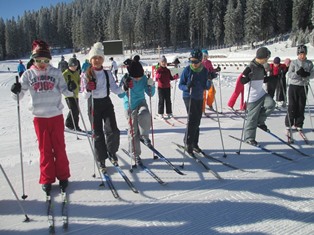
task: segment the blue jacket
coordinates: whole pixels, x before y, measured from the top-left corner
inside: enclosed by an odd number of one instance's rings
[[[130,89],[131,93],[131,109],[134,110],[144,99],[145,101],[145,92],[149,97],[149,95],[153,96],[155,93],[155,86],[150,87],[150,86],[147,85],[147,81],[148,79],[145,75],[138,81],[131,77],[132,80],[134,85],[132,89]],[[126,109],[127,111],[129,107],[128,102],[128,96],[127,92],[125,92],[118,95],[121,98],[123,98],[125,111]],[[126,75],[125,74],[121,80],[120,85],[121,86],[122,86],[125,79],[126,79]]]
[[[19,63],[18,68],[17,66],[18,73],[26,71],[26,69],[24,65],[25,64]]]
[[[195,72],[191,70],[190,66],[187,66],[183,71],[180,78],[179,85],[179,89],[183,91],[183,98],[190,98],[190,92],[188,88],[188,84],[190,84],[192,77],[194,86],[190,89],[192,89],[191,98],[197,100],[202,100],[203,98],[203,94],[204,90],[208,90],[210,88],[211,84],[211,80],[208,79],[209,75],[207,69],[203,67],[203,69],[199,72]]]

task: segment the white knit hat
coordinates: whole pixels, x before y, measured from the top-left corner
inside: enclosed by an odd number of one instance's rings
[[[89,57],[88,55],[89,61],[95,56],[102,56],[100,57],[104,58],[104,48],[102,43],[100,42],[96,42],[91,48],[89,52]]]

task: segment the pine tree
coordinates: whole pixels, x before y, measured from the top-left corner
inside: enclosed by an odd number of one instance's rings
[[[225,27],[224,36],[224,43],[230,46],[233,46],[236,42],[235,35],[236,30],[235,25],[236,22],[235,17],[235,8],[234,10],[235,1],[233,0],[229,0],[228,3],[226,13],[224,19],[224,29]]]
[[[245,38],[246,42],[251,44],[253,47],[253,43],[259,41],[260,37],[261,28],[260,19],[260,2],[256,3],[256,1],[254,0],[247,0],[247,6],[245,14],[245,18],[244,22]]]

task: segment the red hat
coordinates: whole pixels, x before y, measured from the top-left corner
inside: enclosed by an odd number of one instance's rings
[[[32,53],[31,58],[43,57],[46,58],[52,59],[49,47],[47,43],[41,40],[34,40],[32,44]]]

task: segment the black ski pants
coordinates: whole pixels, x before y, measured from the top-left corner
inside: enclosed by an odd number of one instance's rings
[[[202,114],[202,110],[203,100],[197,100],[183,97],[184,101],[188,115],[188,120],[187,129],[185,134],[185,138],[187,146],[191,146],[195,147],[198,146],[200,129],[199,127],[201,122]]]
[[[65,122],[65,126],[71,129],[75,129],[74,128],[78,129],[79,127],[78,123],[79,121],[79,109],[78,104],[79,106],[79,102],[78,98],[71,97],[67,97],[66,100],[67,105],[69,109],[69,113],[68,114]],[[73,114],[73,119],[72,121],[72,116]],[[72,111],[72,115],[71,114]],[[73,122],[74,120],[74,124]]]
[[[158,94],[159,98],[158,107],[158,114],[164,114],[164,104],[166,104],[166,114],[172,114],[171,99],[171,88],[158,88]]]
[[[307,94],[308,90],[308,86],[289,85],[288,94],[288,112],[285,119],[285,123],[286,127],[289,127],[289,120],[288,118],[290,118],[291,127],[292,126],[303,128],[304,121],[305,117],[304,117],[306,102]],[[289,117],[288,116],[289,113]]]
[[[104,97],[106,98],[93,99],[94,105],[94,112],[90,113],[94,113],[93,118],[94,142],[96,156],[98,161],[103,161],[108,157],[108,153],[115,154],[118,150],[120,142],[120,132],[117,126],[116,118],[115,116],[114,107],[109,97]]]

